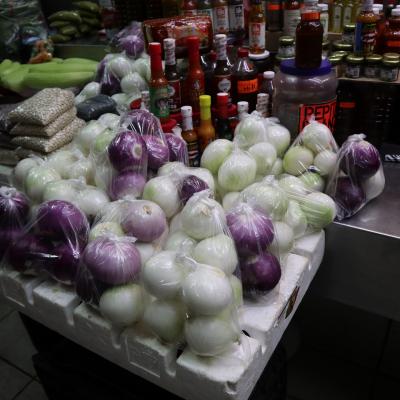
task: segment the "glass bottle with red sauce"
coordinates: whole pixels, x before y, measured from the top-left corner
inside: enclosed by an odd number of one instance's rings
[[[161,123],[164,123],[169,120],[168,91],[168,82],[165,76],[162,68],[161,49],[161,44],[157,42],[150,43],[148,48],[150,56],[151,78],[149,83],[150,101],[150,110],[154,115],[160,119]]]
[[[233,68],[232,83],[232,94],[233,102],[244,101],[248,102],[250,109],[254,109],[256,105],[258,88],[258,73],[256,68],[248,57],[248,50],[240,47],[237,54],[238,58]]]
[[[166,38],[163,42],[164,46],[165,60],[165,75],[169,85],[168,87],[169,99],[169,109],[171,114],[179,113],[181,105],[181,82],[180,75],[177,70],[175,51],[175,39],[171,38]]]
[[[228,116],[228,93],[217,93],[217,104],[216,117],[215,128],[218,139],[224,139],[231,140],[233,139],[233,135],[230,122]]]
[[[193,16],[197,14],[197,1],[195,0],[183,0],[181,8],[181,14],[184,16]]]
[[[301,11],[301,20],[296,29],[296,41],[295,64],[297,68],[317,68],[321,65],[322,57],[323,27],[320,21],[320,14],[317,6],[318,2],[317,0],[304,0],[304,6]]]
[[[200,156],[198,138],[197,134],[193,127],[192,112],[192,107],[188,106],[181,107],[182,123],[182,138],[186,141],[188,150],[189,162],[189,166],[194,167],[198,167],[200,162]]]
[[[231,69],[228,64],[227,51],[227,36],[224,34],[216,34],[215,37],[215,42],[217,58],[216,65],[214,71],[213,85],[214,93],[214,102],[216,101],[216,97],[218,92],[224,92],[228,94],[230,102],[232,82],[231,83],[232,76]]]
[[[361,55],[366,56],[374,53],[376,43],[377,29],[376,25],[378,18],[373,11],[373,0],[363,0],[362,10],[356,20],[356,25],[354,47],[354,53],[357,55]]]
[[[200,42],[199,38],[196,36],[192,36],[187,38],[187,43],[189,66],[188,72],[186,78],[185,84],[186,98],[186,103],[191,106],[194,113],[198,113],[200,110],[199,97],[204,94],[205,82],[204,72],[203,71],[200,64],[200,56],[199,52]]]
[[[391,52],[400,53],[400,8],[392,9],[391,17],[389,20],[389,26],[385,34],[385,52]]]

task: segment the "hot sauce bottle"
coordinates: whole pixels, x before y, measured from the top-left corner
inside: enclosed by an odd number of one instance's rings
[[[378,18],[373,11],[373,0],[364,0],[361,13],[357,16],[356,23],[354,51],[357,55],[363,55],[365,56],[373,53],[374,51],[376,41],[377,29],[376,25]]]
[[[233,135],[230,122],[228,116],[228,93],[217,93],[217,109],[216,126],[217,138],[221,139],[233,140]]]
[[[204,74],[200,64],[200,56],[199,51],[200,41],[198,37],[192,36],[187,38],[188,57],[189,63],[189,67],[185,83],[185,89],[187,98],[187,102],[192,108],[193,112],[199,112],[200,108],[199,103],[199,97],[204,94],[205,81]]]
[[[321,65],[322,57],[323,27],[320,21],[319,11],[317,5],[318,4],[317,0],[305,0],[305,5],[301,12],[301,20],[296,29],[296,45],[295,64],[297,68],[317,68]]]
[[[211,114],[211,96],[207,95],[201,95],[200,98],[200,125],[198,129],[197,128],[198,140],[201,154],[206,147],[211,141],[215,140],[215,130],[212,123]]]
[[[262,2],[261,0],[251,0],[251,7],[249,15],[249,47],[250,53],[259,54],[264,53],[265,49],[265,30],[266,24],[265,15]]]
[[[228,0],[213,0],[213,27],[214,33],[228,33],[229,29],[229,23],[228,4]]]
[[[160,119],[161,123],[165,122],[169,119],[168,94],[168,82],[163,72],[161,57],[161,44],[157,42],[153,42],[149,44],[149,49],[151,69],[151,78],[149,83],[150,101],[150,110],[154,115]]]
[[[231,83],[232,77],[231,69],[228,65],[227,50],[227,36],[224,34],[216,34],[215,37],[215,42],[217,57],[216,65],[214,71],[213,85],[214,91],[214,102],[216,99],[217,93],[222,92],[228,93],[229,99],[230,102]]]
[[[181,103],[181,83],[180,76],[177,70],[176,60],[175,53],[175,39],[171,38],[166,38],[163,42],[164,46],[165,58],[165,75],[168,82],[169,108],[170,113],[176,113],[180,111]]]
[[[194,167],[198,167],[200,162],[199,146],[198,141],[198,137],[196,132],[193,127],[192,112],[192,106],[181,106],[182,124],[182,138],[186,141],[188,150],[189,162],[189,166]]]

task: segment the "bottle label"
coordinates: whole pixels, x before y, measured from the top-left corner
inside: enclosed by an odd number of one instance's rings
[[[200,160],[199,151],[199,147],[198,143],[195,139],[194,141],[187,142],[188,155],[189,161],[189,166],[194,167],[198,167],[200,163],[199,158]]]
[[[384,81],[391,82],[396,81],[398,77],[399,69],[397,68],[381,68],[380,77],[380,79]]]
[[[315,120],[326,125],[332,132],[334,129],[335,123],[336,101],[336,97],[326,102],[311,104],[301,104],[299,107],[299,121],[298,132],[302,131],[305,126],[309,124],[309,120],[314,114]]]
[[[170,112],[171,113],[176,113],[180,111],[181,103],[181,84],[180,80],[175,80],[173,81],[168,81],[168,97],[169,95],[168,104]]]
[[[227,60],[227,53],[226,44],[226,40],[220,40],[222,41],[215,40],[217,59],[218,60]]]
[[[222,92],[229,93],[231,89],[231,76],[229,75],[225,75],[227,76],[216,76],[217,87],[218,87],[219,92]]]
[[[348,44],[353,44],[354,42],[354,33],[343,33],[342,38],[342,42]]]
[[[347,65],[346,68],[346,77],[353,78],[355,79],[360,77],[360,69],[361,69],[359,65]]]
[[[213,25],[214,33],[227,33],[229,30],[228,6],[219,6],[213,8]]]
[[[237,90],[238,94],[249,94],[258,92],[258,79],[257,78],[250,80],[238,81],[237,84]]]
[[[256,23],[252,22],[250,23],[249,24],[249,47],[252,49],[265,49],[265,23]]]
[[[278,50],[278,54],[282,57],[294,57],[295,55],[295,49],[294,45],[290,45],[288,46],[280,46]]]
[[[345,6],[343,12],[343,25],[349,24],[351,23],[352,15],[352,7],[350,6]]]
[[[377,67],[373,66],[365,66],[364,71],[364,73],[365,77],[370,78],[374,78],[378,77],[378,73],[379,69]]]
[[[321,24],[323,27],[323,36],[326,37],[327,37],[328,33],[328,23],[329,17],[327,13],[321,13],[320,16],[320,20]]]
[[[355,52],[361,54],[367,55],[373,53],[375,45],[376,39],[376,23],[370,23],[356,22],[355,45]]]
[[[230,5],[229,8],[229,26],[231,31],[236,31],[243,30],[244,28],[244,9],[243,4],[239,4],[241,5]]]
[[[168,97],[168,86],[162,87],[155,87],[157,88],[149,87],[150,97],[150,110],[153,114],[159,118],[166,118],[169,116]]]
[[[168,65],[174,65],[176,64],[175,49],[175,43],[165,42],[164,41],[165,59],[165,64]]]
[[[287,35],[292,36],[294,37],[296,33],[296,29],[298,24],[298,20],[300,17],[300,9],[296,9],[298,10],[284,10],[284,34]]]
[[[341,7],[337,6],[334,6],[333,9],[333,28],[334,32],[337,32],[341,30],[342,24],[342,11]]]
[[[395,48],[400,48],[400,42],[399,40],[395,41],[397,40],[389,40],[386,42],[386,46],[388,47]]]

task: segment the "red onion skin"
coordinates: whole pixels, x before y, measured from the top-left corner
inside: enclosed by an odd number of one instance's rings
[[[12,244],[15,241],[24,234],[23,228],[15,227],[13,228],[4,228],[0,229],[0,263],[2,259],[5,255],[6,255],[9,248]]]
[[[338,214],[343,218],[349,217],[355,214],[362,206],[366,202],[366,198],[364,190],[357,183],[353,181],[348,177],[339,177],[336,183],[335,191],[333,195],[333,199],[335,200],[338,210]]]
[[[369,178],[377,172],[381,165],[379,153],[377,149],[370,143],[364,140],[358,141],[351,141],[344,145],[343,150],[343,156],[341,159],[340,165],[341,169],[355,181],[360,182]]]
[[[143,135],[143,138],[146,144],[148,155],[148,167],[153,170],[156,171],[162,166],[169,161],[169,149],[167,144],[162,137],[154,135]]]
[[[2,187],[0,190],[0,228],[11,228],[20,227],[24,226],[27,222],[30,208],[29,207],[29,202],[26,196],[22,193],[13,188]]]
[[[273,289],[278,283],[281,277],[281,269],[280,264],[276,257],[272,254],[267,252],[263,252],[258,255],[242,260],[240,264],[241,270],[241,276],[244,290],[248,292],[254,291],[263,293]]]
[[[166,134],[166,140],[168,145],[170,157],[170,161],[178,161],[183,162],[186,166],[188,163],[188,154],[186,142],[181,138],[173,134]]]
[[[124,171],[114,176],[111,182],[109,190],[109,194],[112,200],[118,200],[130,195],[136,198],[142,195],[146,180],[142,173],[133,171]]]
[[[184,178],[181,184],[181,186],[179,192],[179,196],[183,204],[187,204],[186,203],[192,195],[198,192],[200,192],[204,190],[209,189],[209,187],[205,181],[193,175],[189,175]]]
[[[254,254],[259,254],[271,244],[274,238],[274,230],[272,222],[263,212],[255,208],[253,208],[250,214],[238,213],[236,209],[231,210],[227,215],[227,223],[236,246],[237,251],[240,256],[246,256]]]
[[[115,169],[120,172],[131,169],[139,169],[144,171],[147,169],[148,157],[146,146],[145,142],[139,134],[131,131],[123,131],[118,134],[111,142],[108,147],[108,154],[110,162]]]

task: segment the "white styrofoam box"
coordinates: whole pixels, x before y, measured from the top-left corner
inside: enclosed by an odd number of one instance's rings
[[[321,230],[301,237],[295,241],[294,246],[292,253],[300,255],[305,257],[310,260],[310,264],[309,268],[311,269],[315,266],[319,266],[321,263],[324,255],[325,243],[325,231]]]

